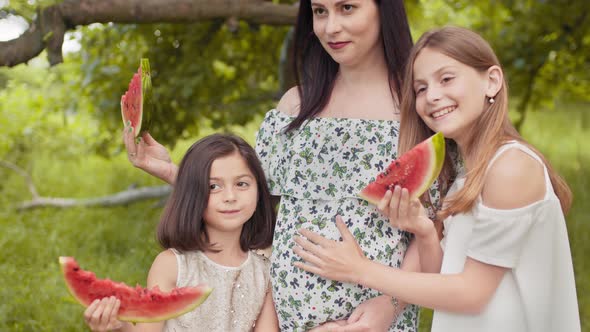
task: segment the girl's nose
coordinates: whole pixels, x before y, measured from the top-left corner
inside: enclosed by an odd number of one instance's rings
[[[224,202],[231,202],[235,201],[235,193],[233,188],[228,188],[224,190],[224,196],[223,198]]]
[[[428,87],[428,88],[426,91],[426,98],[429,103],[433,103],[438,101],[442,98],[441,97],[442,94],[440,89],[436,87]]]

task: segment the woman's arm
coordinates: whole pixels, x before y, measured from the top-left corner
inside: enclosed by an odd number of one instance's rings
[[[127,152],[128,159],[135,167],[139,168],[152,175],[174,186],[178,170],[178,167],[172,162],[169,154],[166,148],[157,142],[149,133],[145,133],[139,138],[137,144],[131,127],[125,127],[123,134],[123,139]]]
[[[279,331],[279,327],[277,315],[274,307],[274,303],[272,297],[271,291],[269,290],[266,295],[261,311],[256,321],[254,329],[255,332],[267,332]]]

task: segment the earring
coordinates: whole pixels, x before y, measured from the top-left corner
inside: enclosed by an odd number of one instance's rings
[[[493,104],[495,101],[496,100],[492,97],[490,97],[488,101],[490,104]]]

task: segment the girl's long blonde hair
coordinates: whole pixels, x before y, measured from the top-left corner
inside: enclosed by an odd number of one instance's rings
[[[488,163],[500,146],[511,140],[519,141],[538,154],[546,166],[554,190],[560,201],[564,215],[568,212],[571,205],[572,197],[571,191],[566,183],[552,168],[544,156],[521,137],[510,121],[508,115],[508,88],[505,80],[503,80],[501,89],[494,98],[495,102],[484,111],[470,131],[470,139],[464,152],[474,164],[467,171],[465,186],[455,194],[445,198],[442,210],[437,215],[437,219],[442,220],[451,215],[471,210],[482,191]],[[413,87],[414,75],[414,63],[417,57],[424,48],[433,49],[481,72],[486,72],[491,66],[501,66],[491,46],[478,34],[468,29],[456,27],[446,27],[425,32],[413,47],[407,62],[402,91],[400,138],[399,149],[401,154],[435,133],[422,121],[416,110],[416,95]],[[448,152],[439,180],[442,196],[457,173]],[[447,147],[452,149],[455,143],[447,138]]]

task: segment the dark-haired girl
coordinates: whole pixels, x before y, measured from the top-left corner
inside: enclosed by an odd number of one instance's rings
[[[271,295],[268,260],[252,251],[267,248],[271,245],[275,216],[263,171],[255,152],[243,139],[232,135],[215,134],[199,140],[187,152],[179,166],[176,184],[163,213],[157,232],[157,237],[164,250],[155,259],[149,272],[147,283],[148,287],[158,286],[162,291],[168,291],[175,287],[193,286],[204,282],[214,289],[206,301],[191,312],[165,322],[132,325],[118,321],[116,317],[121,302],[113,297],[95,301],[87,308],[84,315],[87,323],[93,331],[105,331],[116,329],[127,331],[265,331],[279,331]]]

